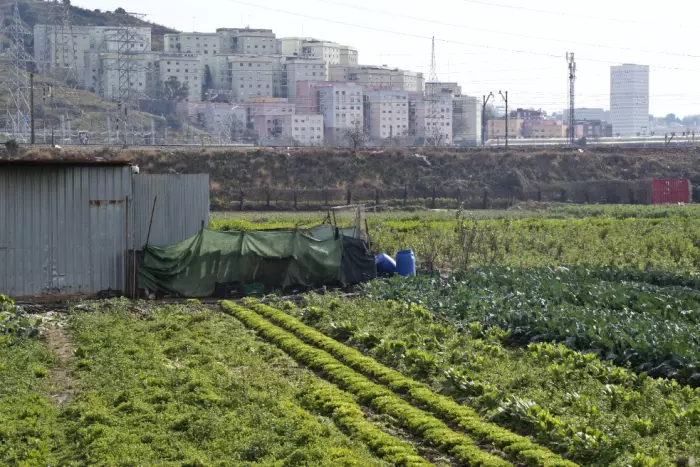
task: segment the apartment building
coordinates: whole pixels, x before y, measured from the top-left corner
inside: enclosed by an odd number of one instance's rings
[[[379,141],[387,139],[405,137],[409,135],[409,114],[408,93],[403,91],[379,90],[371,90],[364,93],[364,115],[365,129],[367,133],[372,141]]]
[[[233,99],[237,102],[245,102],[252,98],[263,97],[272,98],[276,96],[275,89],[279,85],[276,81],[276,77],[279,77],[279,62],[275,57],[255,56],[227,56],[225,62],[228,68],[225,85],[220,88],[232,91]]]
[[[505,139],[506,133],[506,119],[493,119],[488,121],[487,126],[487,139]],[[520,119],[508,119],[508,138],[515,138],[523,136],[523,126],[524,120]]]
[[[318,86],[318,97],[319,111],[323,116],[326,139],[332,144],[338,144],[342,143],[343,135],[344,131],[358,125],[364,125],[364,115],[363,108],[364,104],[363,93],[363,87],[354,83],[328,83]]]
[[[266,29],[236,28],[220,28],[215,31],[221,40],[221,48],[220,52],[224,54],[272,55],[278,53],[276,36],[272,30]]]
[[[109,100],[117,99],[120,94],[120,88],[119,55],[115,52],[86,52],[84,56],[84,65],[83,82],[85,88]],[[155,96],[158,90],[159,80],[157,69],[160,54],[152,52],[131,54],[130,59],[132,96],[136,97]]]
[[[212,56],[222,51],[222,37],[217,33],[184,32],[177,34],[164,34],[164,49],[165,53],[193,53],[205,56]]]
[[[45,72],[68,67],[75,62],[78,76],[81,81],[77,84],[82,87],[87,87],[86,76],[91,76],[86,73],[85,53],[118,52],[126,31],[125,28],[97,26],[73,26],[71,31],[64,30],[62,26],[36,24],[34,28],[34,58],[40,69]],[[129,35],[133,42],[130,53],[143,53],[151,51],[151,29],[146,27],[129,28]]]
[[[649,65],[624,64],[622,66],[611,66],[610,105],[610,122],[613,126],[613,134],[621,136],[642,136],[650,134],[649,112]]]
[[[453,143],[453,129],[452,125],[453,117],[453,98],[451,92],[444,92],[438,93],[435,97],[435,114],[433,115],[431,109],[431,104],[422,92],[408,92],[409,106],[409,134],[414,140],[414,144],[420,145],[428,142],[429,144],[450,145]]]
[[[559,120],[528,120],[523,122],[522,129],[522,136],[526,138],[564,138],[567,136],[568,126]]]
[[[291,101],[296,102],[297,98],[297,84],[303,82],[321,82],[326,81],[327,71],[327,67],[326,62],[322,59],[294,57],[282,57],[280,60],[281,76],[280,87],[280,96],[286,97]]]
[[[189,91],[188,101],[202,101],[203,76],[204,72],[201,55],[190,53],[165,53],[160,55],[157,63],[159,80],[161,85],[174,76],[183,85],[187,84]]]
[[[602,108],[575,108],[575,118],[577,122],[586,121],[597,121],[610,122],[610,111],[607,111]],[[564,109],[562,112],[562,119],[565,124],[568,124],[569,116],[569,109]]]
[[[453,141],[455,145],[466,146],[475,146],[480,144],[481,140],[482,125],[481,102],[479,98],[465,95],[453,95],[453,117],[452,121]]]
[[[294,141],[306,146],[319,146],[323,145],[325,140],[324,135],[324,119],[323,115],[295,115],[291,117],[288,117],[291,136]]]
[[[340,58],[339,65],[357,66],[359,58],[357,49],[351,46],[341,45],[340,48]]]
[[[341,64],[337,65],[329,65],[329,80],[336,82],[353,82],[363,86],[380,86],[389,87],[397,91],[416,92],[422,92],[424,88],[424,79],[422,73],[412,72],[395,68],[360,65],[348,65]]]

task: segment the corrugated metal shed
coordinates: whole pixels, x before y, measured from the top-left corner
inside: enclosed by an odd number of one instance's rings
[[[199,231],[203,221],[207,227],[209,223],[209,174],[193,174],[191,175],[134,175],[133,180],[132,239],[130,243],[135,249],[141,249],[146,243],[154,201],[157,196],[149,245],[164,246],[179,242],[191,237]]]
[[[48,162],[40,164],[0,164],[0,293],[23,297],[48,293],[65,294],[94,293],[104,290],[122,290],[124,282],[124,252],[127,247],[126,201],[131,195],[131,168],[124,164],[85,165],[67,164],[61,165]]]

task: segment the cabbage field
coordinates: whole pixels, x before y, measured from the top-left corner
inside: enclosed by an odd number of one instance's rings
[[[380,213],[368,217],[373,251],[392,253],[407,247],[417,252],[419,276],[382,278],[349,291],[327,291],[290,298],[275,294],[263,298],[203,304],[193,299],[170,302],[115,300],[74,302],[64,312],[32,314],[0,294],[0,465],[328,466],[592,466],[645,467],[698,465],[700,454],[700,211],[697,207],[641,207],[555,206],[543,211]],[[312,214],[229,214],[215,216],[210,227],[227,230],[312,226],[320,220]]]

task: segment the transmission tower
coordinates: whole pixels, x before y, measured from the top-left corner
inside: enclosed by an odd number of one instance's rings
[[[131,122],[132,112],[137,106],[136,94],[134,88],[134,81],[142,68],[137,55],[140,50],[136,45],[148,43],[148,39],[140,34],[137,28],[130,25],[132,17],[140,15],[132,13],[122,13],[119,28],[107,40],[113,43],[117,53],[116,66],[118,77],[118,86],[116,96],[112,96],[117,101],[117,131],[123,145],[133,143],[133,139]]]
[[[9,97],[7,102],[6,133],[14,139],[23,142],[27,141],[29,132],[31,111],[29,101],[29,96],[31,91],[28,67],[33,61],[32,57],[27,54],[25,47],[25,37],[32,34],[24,25],[19,14],[18,1],[14,0],[13,11],[9,24],[2,30],[5,40],[9,43],[6,54],[6,59],[9,63],[9,69],[7,78],[0,89],[0,94],[4,94]]]
[[[77,87],[79,80],[79,73],[77,61],[77,48],[71,18],[70,3],[63,0],[52,0],[48,7],[49,16],[45,30],[43,58],[40,56],[43,73],[51,77],[58,82],[64,82],[71,88]]]
[[[567,53],[566,56],[569,72],[569,117],[568,115],[569,125],[568,129],[569,143],[571,146],[575,146],[575,130],[576,126],[575,113],[575,92],[576,70],[576,65],[574,57],[574,53]]]
[[[437,72],[435,45],[435,40],[433,35],[432,39],[431,60],[428,82],[426,84],[426,142],[438,147],[441,142],[441,132],[438,123],[440,117],[439,104],[440,99],[438,89],[439,84]]]

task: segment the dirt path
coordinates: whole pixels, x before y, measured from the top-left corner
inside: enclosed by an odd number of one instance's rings
[[[67,329],[67,323],[62,317],[58,317],[48,323],[43,333],[46,339],[49,348],[56,358],[55,366],[49,372],[47,379],[49,386],[51,400],[60,407],[62,407],[70,403],[75,393],[75,382],[70,368],[74,357],[74,348],[71,341],[70,335]]]

